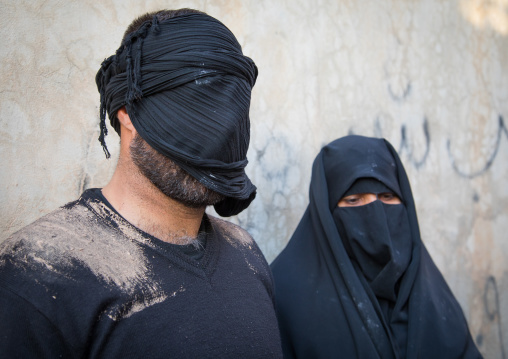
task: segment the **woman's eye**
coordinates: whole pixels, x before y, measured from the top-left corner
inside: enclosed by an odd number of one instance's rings
[[[397,204],[401,203],[401,202],[398,196],[397,197],[394,193],[390,193],[386,192],[388,193],[381,193],[378,195],[378,199],[383,202],[389,204]]]
[[[349,204],[355,204],[359,202],[359,199],[357,198],[347,198],[349,199],[345,199],[345,202]]]
[[[358,206],[362,204],[362,196],[360,195],[351,195],[341,199],[338,204],[339,207]]]

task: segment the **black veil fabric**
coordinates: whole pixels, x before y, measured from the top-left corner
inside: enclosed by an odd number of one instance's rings
[[[461,308],[421,241],[415,207],[408,178],[397,153],[386,140],[356,136],[348,136],[332,142],[323,148],[314,161],[310,189],[310,202],[298,226],[286,247],[271,265],[275,282],[276,306],[283,343],[284,356],[290,358],[481,358],[471,336]],[[378,299],[347,254],[332,214],[339,200],[352,184],[359,178],[374,178],[384,183],[401,197],[406,210],[410,229],[411,247],[411,260],[400,281],[395,302],[391,304],[390,317],[386,315],[385,301]],[[405,350],[400,350],[397,342],[402,337]]]
[[[251,91],[257,77],[257,68],[251,59],[243,55],[241,47],[230,30],[219,21],[205,14],[194,13],[175,17],[159,22],[156,17],[151,21],[147,21],[136,31],[127,36],[115,54],[104,61],[96,77],[96,81],[101,97],[101,133],[99,139],[108,158],[109,156],[104,137],[107,133],[105,119],[107,114],[113,127],[118,133],[120,128],[116,115],[117,111],[125,106],[135,128],[141,137],[158,152],[168,157],[208,188],[224,195],[226,199],[215,206],[217,213],[223,216],[231,216],[244,210],[255,197],[256,189],[245,173],[247,162],[246,156],[250,139],[250,125],[249,114]]]

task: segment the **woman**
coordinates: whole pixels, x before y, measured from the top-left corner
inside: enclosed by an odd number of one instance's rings
[[[310,203],[288,245],[272,264],[275,281],[277,308],[285,358],[481,358],[469,332],[462,310],[421,241],[414,202],[406,173],[395,150],[386,140],[347,135],[325,146],[314,161],[310,189]]]

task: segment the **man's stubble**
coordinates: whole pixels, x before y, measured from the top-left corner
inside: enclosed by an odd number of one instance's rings
[[[206,187],[178,166],[177,164],[167,157],[159,153],[154,149],[136,133],[136,134],[130,145],[130,154],[134,163],[141,173],[157,188],[165,195],[189,207],[194,208],[204,207],[215,204],[224,199],[224,196]]]

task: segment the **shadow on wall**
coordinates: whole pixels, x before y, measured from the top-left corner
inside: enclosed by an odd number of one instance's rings
[[[474,26],[478,28],[490,27],[502,35],[508,35],[508,1],[504,0],[459,0],[460,5],[460,9],[466,20],[467,20]]]

